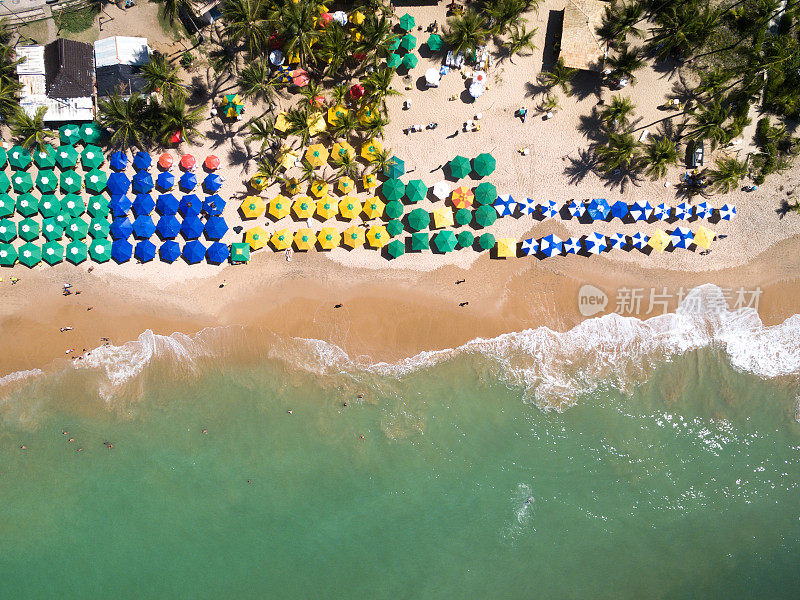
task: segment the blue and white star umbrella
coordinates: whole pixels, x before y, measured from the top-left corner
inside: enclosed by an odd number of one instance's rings
[[[536,202],[532,198],[526,197],[518,203],[520,210],[521,214],[532,214],[536,212],[537,206]]]
[[[667,203],[663,203],[656,206],[653,213],[656,220],[669,220],[671,213],[671,207],[666,204]]]
[[[719,215],[722,220],[730,220],[736,216],[737,212],[735,206],[730,204],[725,203],[719,210]]]
[[[563,249],[566,254],[575,254],[579,252],[581,248],[580,238],[575,237],[571,237],[563,242]]]
[[[713,209],[708,206],[706,202],[701,202],[695,206],[695,216],[699,219],[707,219],[711,217],[713,213]]]
[[[590,217],[594,220],[605,220],[610,212],[610,207],[606,199],[602,198],[591,199],[587,210]]]
[[[652,208],[648,201],[638,200],[630,207],[630,213],[635,221],[645,221],[649,219],[652,213]]]
[[[607,249],[606,237],[594,231],[593,233],[585,237],[585,249],[591,254],[599,254]]]
[[[611,206],[611,212],[612,216],[617,218],[621,220],[625,218],[629,213],[629,208],[628,204],[623,201],[618,201]]]
[[[534,237],[529,239],[523,240],[521,247],[524,254],[528,256],[535,255],[538,251],[539,246],[538,242]]]
[[[626,236],[620,233],[615,233],[608,238],[610,245],[612,249],[623,249],[627,243]]]
[[[500,217],[513,215],[517,204],[513,197],[507,194],[505,194],[497,197],[494,204],[495,209]]]
[[[669,234],[674,248],[679,248],[686,249],[693,241],[693,234],[691,230],[685,227],[678,227]]]
[[[554,200],[548,200],[539,207],[544,218],[555,218],[558,214],[557,206]]]
[[[561,253],[563,241],[554,234],[547,235],[539,240],[539,251],[547,257],[551,257]]]
[[[639,249],[643,249],[647,243],[647,236],[640,232],[636,232],[631,238],[631,245],[635,248]]]
[[[583,217],[586,212],[586,205],[582,201],[574,200],[570,204],[568,208],[569,212],[573,217],[578,218]]]
[[[675,208],[674,215],[676,219],[682,220],[686,220],[690,218],[692,210],[692,207],[686,202],[682,202]]]

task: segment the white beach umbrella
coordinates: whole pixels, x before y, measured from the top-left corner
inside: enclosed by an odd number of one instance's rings
[[[339,25],[343,26],[347,24],[348,20],[347,14],[343,11],[335,11],[332,16],[334,21],[336,21]]]
[[[269,55],[269,59],[272,64],[276,66],[282,65],[284,61],[284,56],[282,50],[273,50]]]
[[[538,251],[539,246],[538,241],[534,238],[533,238],[523,240],[521,247],[524,254],[528,256],[535,255]]]
[[[519,207],[522,214],[533,214],[537,209],[537,204],[532,198],[526,197],[518,202]]]
[[[442,180],[434,184],[432,191],[433,195],[437,198],[441,200],[445,200],[449,197],[451,192],[451,187],[446,181]]]
[[[438,68],[428,68],[425,73],[425,77],[427,85],[431,87],[437,87],[440,82],[440,76]]]
[[[566,254],[575,254],[581,250],[580,238],[570,237],[563,243],[563,249]]]
[[[485,88],[483,84],[476,83],[472,83],[469,87],[469,93],[473,98],[477,98],[481,96],[484,92]]]
[[[607,249],[606,237],[596,232],[594,232],[585,238],[585,246],[587,251],[591,254],[599,254]]]
[[[610,246],[614,249],[623,249],[627,243],[625,235],[619,233],[615,233],[609,237]]]

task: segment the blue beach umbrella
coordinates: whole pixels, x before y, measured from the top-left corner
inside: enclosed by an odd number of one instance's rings
[[[186,243],[183,248],[182,254],[186,261],[191,264],[195,264],[203,260],[206,252],[206,248],[199,240],[194,240]]]
[[[178,210],[184,218],[191,216],[199,216],[202,209],[202,203],[196,195],[192,194],[186,194],[180,201]]]
[[[110,230],[112,238],[116,240],[121,239],[126,239],[133,233],[133,226],[130,220],[126,217],[115,218],[111,225]]]
[[[191,216],[184,219],[181,225],[180,231],[184,238],[188,240],[200,238],[204,230],[203,222],[197,216]]]
[[[610,207],[605,198],[597,198],[596,199],[592,199],[587,208],[587,211],[590,217],[594,220],[605,220],[608,216],[610,212]]]
[[[168,190],[174,187],[175,181],[175,176],[171,172],[165,171],[159,174],[157,178],[156,184],[158,188],[164,190]]]
[[[678,248],[685,249],[693,243],[693,234],[691,230],[685,227],[677,227],[669,234],[674,248]]]
[[[690,218],[692,211],[692,207],[686,202],[681,202],[675,209],[674,215],[676,219],[681,220],[686,220]]]
[[[166,262],[173,262],[179,258],[181,254],[180,245],[176,241],[170,240],[162,244],[159,249],[159,254],[162,260]]]
[[[627,243],[626,236],[620,233],[615,233],[608,238],[611,249],[624,249]]]
[[[562,253],[563,242],[559,237],[553,234],[548,235],[539,240],[539,249],[541,253],[548,257],[550,257]]]
[[[596,232],[593,232],[585,238],[584,245],[587,252],[591,254],[599,254],[605,251],[607,247],[606,237]]]
[[[155,206],[155,202],[149,194],[138,194],[132,204],[132,208],[136,215],[148,215],[153,212]]]
[[[623,201],[616,201],[611,207],[611,212],[612,216],[621,220],[625,218],[629,213],[629,207],[627,203]]]
[[[579,218],[584,216],[586,212],[586,206],[583,201],[574,200],[569,204],[568,210],[572,217]]]
[[[505,194],[497,197],[494,204],[495,209],[500,217],[513,215],[517,205],[517,204],[511,195]]]
[[[108,204],[114,218],[125,216],[130,211],[132,204],[129,198],[124,195],[113,196]]]
[[[137,242],[134,252],[136,259],[142,262],[149,262],[155,258],[156,250],[156,245],[147,240]]]
[[[180,179],[179,186],[182,190],[191,191],[196,187],[197,183],[196,175],[191,172],[185,172]]]
[[[179,202],[175,196],[171,194],[160,194],[156,203],[156,211],[162,215],[174,215],[178,212]]]
[[[207,196],[203,204],[203,211],[210,216],[217,216],[221,215],[227,203],[218,194]]]
[[[534,238],[524,239],[521,245],[522,252],[527,256],[535,255],[538,251],[539,247],[538,241]]]
[[[116,151],[111,154],[109,160],[109,164],[112,170],[119,171],[123,171],[126,169],[128,160],[126,154],[120,151]]]
[[[541,204],[539,208],[544,218],[556,218],[558,215],[558,211],[556,203],[552,200],[549,200],[542,204]]]
[[[671,207],[665,203],[662,203],[654,208],[653,214],[655,219],[664,221],[669,219],[671,215]]]
[[[536,202],[532,199],[526,196],[524,199],[518,202],[518,204],[521,214],[525,214],[529,215],[535,213],[538,206]]]
[[[134,221],[132,226],[134,235],[137,239],[146,239],[152,236],[155,231],[156,227],[149,215],[143,215],[137,217]]]
[[[219,242],[215,242],[209,246],[206,252],[207,262],[215,264],[220,264],[228,259],[229,253],[229,249],[227,245]]]
[[[649,219],[652,213],[652,208],[648,201],[638,200],[630,207],[630,214],[635,221],[645,221]]]
[[[134,176],[132,182],[132,189],[137,194],[148,193],[154,186],[152,175],[146,171],[139,171]]]
[[[107,187],[111,195],[112,196],[125,195],[130,187],[130,179],[123,173],[113,173],[108,177]]]
[[[631,238],[631,245],[635,248],[639,249],[643,249],[647,243],[648,239],[646,235],[641,232],[636,232]]]
[[[152,163],[152,159],[149,153],[141,151],[134,156],[133,160],[133,164],[134,168],[138,171],[146,170],[150,167]]]
[[[204,178],[203,185],[206,191],[211,192],[215,192],[219,190],[222,186],[222,181],[221,176],[215,173],[211,173]]]
[[[737,215],[736,206],[726,203],[718,210],[720,219],[729,221]]]
[[[162,239],[171,239],[176,237],[180,230],[181,224],[175,215],[167,214],[160,218],[156,226],[156,230]]]
[[[208,219],[205,225],[205,233],[207,238],[213,240],[220,240],[228,230],[228,226],[225,220],[220,216],[215,216]]]
[[[133,245],[125,239],[117,239],[113,241],[111,249],[111,256],[114,261],[118,263],[126,262],[130,260],[133,252]]]
[[[713,209],[709,207],[704,200],[695,206],[695,215],[697,219],[709,219],[713,214]]]
[[[576,254],[580,251],[581,247],[580,238],[575,237],[571,237],[563,242],[563,251],[567,254]]]

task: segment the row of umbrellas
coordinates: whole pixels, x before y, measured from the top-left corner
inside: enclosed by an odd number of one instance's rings
[[[134,155],[131,162],[136,172],[149,170],[153,163],[153,158],[148,152],[140,151]],[[116,171],[124,171],[128,165],[128,156],[125,152],[117,151],[111,154],[109,158],[109,164],[112,169]],[[194,156],[190,154],[185,154],[180,157],[178,163],[180,168],[185,171],[192,171],[196,166],[197,162]],[[157,162],[159,169],[164,170],[170,169],[174,164],[175,159],[169,152],[165,152],[158,157]],[[214,155],[209,155],[203,160],[203,165],[206,170],[213,171],[220,167],[220,159]]]
[[[108,179],[106,174],[98,169],[93,169],[86,173],[83,177],[72,169],[62,171],[59,176],[52,170],[39,170],[34,181],[32,174],[25,171],[15,171],[11,173],[11,177],[0,171],[0,193],[5,194],[11,188],[17,193],[23,194],[31,191],[35,185],[38,190],[44,193],[53,193],[60,187],[63,192],[70,193],[78,193],[85,187],[90,193],[99,194],[106,189]]]
[[[108,204],[109,209],[114,218],[123,217],[131,211],[137,216],[150,215],[154,210],[161,215],[174,215],[180,213],[183,217],[200,216],[202,212],[209,216],[221,216],[227,202],[217,194],[207,195],[204,201],[194,194],[184,194],[180,200],[171,193],[159,194],[155,201],[150,194],[137,194],[132,202],[126,195],[113,196]]]
[[[209,217],[205,222],[196,216],[188,216],[181,221],[175,215],[167,214],[155,221],[148,215],[139,216],[132,220],[127,217],[118,217],[111,222],[108,231],[114,240],[127,239],[132,235],[138,239],[148,239],[157,233],[161,239],[174,239],[179,235],[188,240],[197,239],[204,235],[209,240],[220,240],[227,232],[229,228],[224,218],[220,216]]]
[[[38,169],[52,169],[57,166],[62,169],[76,168],[79,158],[83,167],[88,170],[99,167],[105,161],[101,147],[91,144],[86,145],[81,152],[71,145],[64,145],[54,148],[50,144],[46,144],[40,149],[35,149],[32,153],[21,146],[15,145],[10,150],[0,149],[0,167],[5,167],[6,163],[14,170],[25,171],[31,164],[35,164]]]
[[[72,146],[79,143],[92,144],[99,142],[102,137],[102,131],[99,125],[93,122],[78,124],[66,124],[59,127],[59,137],[61,144]]]
[[[88,209],[81,195],[75,194],[66,194],[60,200],[55,194],[44,194],[38,199],[29,193],[22,193],[14,200],[9,194],[0,194],[0,218],[13,216],[15,212],[25,217],[31,217],[39,213],[45,218],[55,217],[62,213],[72,217],[79,216],[88,210],[92,216],[105,216],[108,212],[108,201],[101,195],[90,196]]]
[[[60,239],[65,235],[73,240],[82,240],[88,236],[97,239],[107,238],[110,232],[111,225],[105,217],[96,217],[88,221],[79,217],[70,218],[66,216],[58,215],[63,218],[53,217],[44,219],[41,224],[36,220],[29,218],[16,222],[6,219],[0,219],[0,242],[9,243],[18,237],[26,241],[33,241],[42,236],[49,241],[55,241]]]
[[[154,182],[153,176],[147,171],[138,171],[131,180],[124,172],[115,172],[107,177],[99,177],[93,188],[103,183],[103,189],[107,188],[112,197],[126,195],[130,189],[136,194],[143,194],[148,193],[157,187],[162,191],[171,190],[176,184],[176,179],[174,175],[167,171],[160,173]],[[216,193],[222,186],[222,177],[215,173],[210,173],[202,180],[202,188],[209,193]],[[197,176],[192,172],[184,172],[177,181],[178,188],[184,191],[194,190],[198,184]],[[87,190],[89,186],[89,174],[87,174]],[[66,189],[63,184],[63,173],[62,176],[62,188]]]

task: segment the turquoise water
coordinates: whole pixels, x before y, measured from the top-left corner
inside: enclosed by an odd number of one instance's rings
[[[626,395],[606,385],[578,396],[576,405],[559,414],[526,403],[524,390],[500,381],[487,358],[469,353],[398,377],[372,374],[320,375],[297,369],[278,359],[207,363],[192,377],[168,361],[150,363],[133,390],[107,404],[86,372],[33,379],[6,394],[0,412],[0,598],[95,597],[122,598],[796,598],[800,591],[797,570],[800,547],[800,427],[794,419],[795,382],[762,379],[732,370],[725,354],[707,347],[660,365]]]

